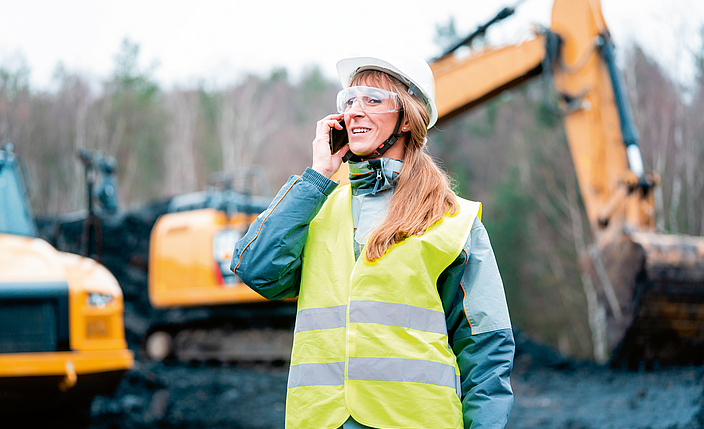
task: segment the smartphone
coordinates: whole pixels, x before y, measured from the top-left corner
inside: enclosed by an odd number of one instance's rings
[[[342,130],[339,130],[334,127],[330,127],[330,137],[329,135],[331,153],[334,154],[344,147],[349,142],[348,135],[343,119],[338,122],[342,125]]]

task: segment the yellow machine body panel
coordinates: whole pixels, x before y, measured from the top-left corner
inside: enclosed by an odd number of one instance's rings
[[[66,350],[31,352],[16,351],[0,353],[0,380],[5,377],[25,377],[62,376],[61,390],[66,390],[81,382],[81,375],[89,374],[123,372],[132,368],[134,355],[127,347],[124,335],[122,291],[114,277],[101,265],[91,259],[57,251],[47,242],[37,238],[8,234],[0,234],[0,297],[5,307],[4,312],[15,311],[2,317],[37,317],[37,312],[21,313],[23,305],[31,311],[33,300],[48,290],[65,288],[68,294],[64,311],[50,311],[51,317],[19,321],[25,324],[49,321],[48,328],[63,325],[68,327],[68,342]],[[45,326],[35,326],[32,335],[47,334]]]
[[[128,370],[133,367],[134,355],[130,350],[124,349],[105,350],[70,352],[22,353],[0,354],[0,377],[22,377],[33,376],[64,375],[68,377],[105,372]]]
[[[156,223],[150,236],[149,277],[149,299],[154,308],[183,307],[244,303],[268,301],[243,283],[233,274],[227,278],[231,258],[235,242],[242,237],[250,223],[257,216],[253,214],[239,214],[228,216],[223,212],[215,209],[200,209],[162,215]]]

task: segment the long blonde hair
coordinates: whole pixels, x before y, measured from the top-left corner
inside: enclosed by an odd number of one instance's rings
[[[409,121],[410,133],[406,136],[402,170],[398,177],[395,191],[390,202],[388,214],[375,230],[366,245],[366,260],[375,261],[380,258],[394,245],[413,235],[422,235],[447,213],[454,214],[458,209],[456,198],[450,186],[450,181],[446,173],[440,169],[428,153],[425,145],[429,120],[429,116],[424,104],[420,99],[408,93],[408,87],[397,79],[385,73],[374,70],[364,70],[352,77],[351,85],[367,84],[395,92],[399,95],[404,116]]]

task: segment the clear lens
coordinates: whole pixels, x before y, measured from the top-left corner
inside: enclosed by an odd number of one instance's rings
[[[359,86],[355,86],[341,90],[337,96],[337,107],[338,113],[344,113],[351,109],[357,101],[364,111],[371,113],[378,113],[395,112],[399,110],[400,105],[398,97],[396,93],[373,87]]]

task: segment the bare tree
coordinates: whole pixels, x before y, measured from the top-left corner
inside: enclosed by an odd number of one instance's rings
[[[220,99],[220,111],[218,129],[222,152],[222,167],[225,172],[252,165],[259,148],[282,124],[275,114],[276,101],[274,95],[263,88],[259,79],[252,77],[248,77],[243,84],[223,92]]]
[[[702,194],[704,191],[704,181],[701,168],[697,168],[702,163],[702,140],[697,135],[700,124],[700,111],[696,99],[690,104],[684,102],[684,88],[672,80],[656,62],[646,56],[639,48],[635,47],[629,55],[626,66],[629,71],[627,81],[632,98],[636,122],[641,133],[641,147],[645,162],[661,179],[659,186],[655,187],[656,219],[656,227],[659,232],[685,233],[696,235],[702,234],[701,223]]]
[[[180,193],[196,191],[198,187],[197,168],[196,163],[197,153],[196,128],[198,123],[199,103],[198,93],[194,91],[184,91],[174,90],[164,98],[165,108],[169,116],[169,120],[166,126],[166,136],[168,140],[165,145],[164,156],[165,164],[164,191],[165,195],[175,195]]]

